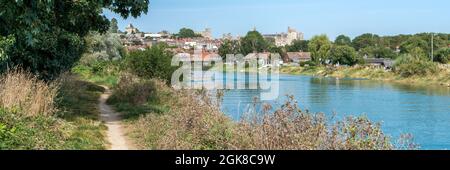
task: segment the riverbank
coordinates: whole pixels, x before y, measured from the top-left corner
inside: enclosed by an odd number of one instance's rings
[[[304,75],[322,77],[349,78],[367,79],[399,83],[404,84],[412,84],[420,86],[424,86],[429,85],[435,86],[450,87],[450,68],[447,66],[439,66],[439,71],[435,74],[424,76],[417,76],[403,77],[389,70],[385,70],[384,68],[375,68],[366,66],[346,67],[336,67],[314,66],[300,67],[302,66],[283,66],[279,68],[279,73],[285,74],[296,75]],[[211,71],[220,71],[229,72],[252,73],[256,73],[266,68],[257,69],[253,68],[243,68],[240,70],[235,69],[229,70],[223,69],[219,69],[220,66],[216,66],[208,70]]]
[[[326,67],[322,66],[312,67],[286,66],[280,68],[280,73],[298,75],[322,76],[325,77],[348,78],[361,78],[373,80],[387,81],[392,82],[409,84],[422,85],[430,85],[443,86],[450,87],[450,69],[448,68],[441,67],[439,72],[435,74],[426,76],[419,76],[403,77],[391,71],[380,68],[374,68],[362,66],[358,67]]]
[[[383,133],[379,124],[370,121],[365,117],[350,117],[340,120],[330,121],[321,113],[311,113],[302,111],[298,106],[293,96],[288,98],[283,106],[274,112],[268,110],[263,113],[250,114],[239,121],[233,120],[220,110],[220,101],[212,100],[204,90],[176,90],[171,88],[165,83],[156,79],[144,79],[129,74],[125,74],[120,77],[117,85],[113,90],[113,94],[107,102],[124,115],[124,123],[127,133],[138,149],[198,149],[202,150],[267,149],[305,149],[309,150],[322,149],[364,149],[368,150],[387,149],[401,149],[406,146],[397,146],[396,142]]]

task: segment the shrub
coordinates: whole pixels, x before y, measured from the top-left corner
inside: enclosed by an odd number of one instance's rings
[[[15,38],[12,36],[5,37],[1,36],[0,37],[0,72],[2,72],[7,69],[9,60],[10,59],[8,54],[9,54],[15,41]]]
[[[312,61],[307,61],[303,62],[304,64],[305,65],[312,66],[316,66],[316,63]],[[302,63],[301,61],[300,65]]]
[[[272,113],[268,111],[272,109],[270,105],[265,105],[263,113],[258,113],[250,114],[242,120],[238,125],[239,136],[234,145],[240,148],[251,149],[267,149],[271,150],[276,149],[304,149],[308,150],[313,149],[352,150],[365,150],[394,149],[395,147],[390,141],[389,137],[383,134],[379,124],[373,123],[365,117],[347,117],[346,119],[334,122],[327,119],[323,113],[311,113],[301,110],[298,105],[293,96],[288,96],[288,99],[283,106]]]
[[[10,111],[0,108],[0,150],[7,149],[65,149],[65,141],[69,138],[70,134],[66,133],[73,127],[58,119],[50,116],[41,115],[37,115],[33,117],[29,117],[20,113],[16,111],[10,110]]]
[[[156,45],[146,49],[143,51],[136,51],[130,52],[129,56],[127,56],[126,61],[126,65],[130,72],[140,77],[151,79],[152,78],[158,78],[163,80],[169,83],[171,79],[172,74],[176,69],[176,67],[171,66],[171,62],[173,55],[172,53],[167,51],[165,45],[159,44],[161,45]]]
[[[337,64],[338,63],[342,65],[354,65],[360,60],[354,48],[350,46],[345,45],[343,46],[333,46],[331,49],[330,56],[331,54],[330,59],[333,64]]]
[[[434,56],[434,61],[439,62],[443,64],[446,64],[450,62],[450,48],[441,48],[443,49],[439,49],[436,53],[435,58]]]
[[[120,76],[119,81],[116,87],[114,88],[115,92],[110,98],[107,103],[128,103],[136,105],[146,103],[155,91],[155,89],[154,85],[152,81],[144,80],[142,80],[131,74],[125,73]]]
[[[12,69],[0,77],[0,107],[7,109],[19,109],[21,114],[25,114],[29,116],[35,116],[39,114],[48,115],[53,114],[56,110],[54,103],[57,95],[58,89],[58,83],[47,83],[38,79],[30,73],[24,71],[20,69]]]
[[[422,56],[416,56],[409,54],[405,54],[398,58],[395,62],[394,69],[396,73],[403,77],[418,76],[422,76],[431,74],[437,72],[437,68],[436,64]]]

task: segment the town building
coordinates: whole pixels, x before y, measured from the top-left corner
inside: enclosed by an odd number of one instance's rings
[[[372,67],[384,67],[386,69],[391,69],[394,63],[391,59],[387,58],[368,58],[364,57],[364,62],[365,60],[366,65],[368,65]]]
[[[287,52],[287,55],[289,62],[296,63],[311,61],[311,53],[309,52]]]
[[[210,28],[206,28],[205,30],[198,33],[199,34],[204,38],[209,39],[213,39],[212,34],[212,29]]]
[[[222,39],[225,40],[233,40],[233,37],[231,33],[226,33],[228,34],[223,34]]]
[[[126,34],[135,34],[139,32],[140,31],[136,28],[130,23],[125,29]]]
[[[156,33],[144,32],[140,32],[138,28],[134,27],[131,23],[125,28],[125,32],[119,34],[123,45],[130,50],[144,49],[153,45],[160,43],[166,43],[170,46],[176,49],[173,51],[187,52],[195,50],[204,50],[208,52],[215,53],[219,50],[218,49],[222,43],[222,40],[218,39],[214,39],[212,36],[212,31],[210,28],[206,28],[204,31],[197,33],[202,35],[202,37],[188,38],[175,38],[167,31],[163,31]]]
[[[304,40],[304,35],[302,32],[298,32],[298,31],[290,27],[288,27],[288,29],[287,33],[282,32],[284,33],[270,34],[264,34],[263,36],[267,39],[273,39],[273,42],[274,40],[276,46],[281,47],[279,46],[291,45],[293,41],[298,40]]]

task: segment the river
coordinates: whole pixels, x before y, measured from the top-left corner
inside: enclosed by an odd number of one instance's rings
[[[294,95],[299,104],[302,109],[307,109],[313,112],[322,112],[330,116],[337,112],[336,119],[341,119],[345,116],[354,115],[366,115],[370,120],[382,123],[382,128],[385,133],[394,138],[398,138],[402,134],[409,133],[414,136],[414,142],[420,145],[420,149],[450,149],[450,88],[429,86],[425,87],[361,79],[348,79],[320,78],[308,76],[289,75],[281,74],[279,78],[279,95],[276,100],[262,101],[258,103],[270,103],[273,105],[278,106],[286,100],[286,94]],[[251,109],[255,98],[260,95],[261,90],[239,89],[225,90],[222,105],[222,111],[231,117],[236,120],[240,119],[241,115]],[[243,80],[235,79],[239,83],[245,83],[244,78]],[[251,81],[254,74],[246,79]]]

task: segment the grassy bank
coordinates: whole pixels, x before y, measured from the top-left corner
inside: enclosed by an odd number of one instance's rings
[[[97,98],[102,90],[94,85],[84,83],[77,78],[71,75],[63,75],[64,78],[48,83],[39,80],[30,74],[19,70],[15,70],[1,75],[0,90],[0,149],[104,149],[106,144],[104,140],[104,133],[105,127],[96,118],[97,113],[96,108]]]
[[[397,143],[396,140],[390,138],[382,132],[379,124],[370,121],[364,117],[349,117],[343,120],[327,120],[323,114],[310,113],[299,108],[292,96],[287,96],[285,104],[274,112],[269,112],[271,106],[266,104],[264,113],[250,113],[240,121],[234,121],[221,112],[218,106],[219,101],[211,100],[205,91],[199,90],[175,90],[158,80],[148,80],[126,75],[129,77],[121,78],[112,96],[108,102],[124,114],[128,133],[138,148],[143,149],[278,149],[388,149],[415,148],[409,141]]]
[[[450,83],[450,69],[446,68],[439,68],[439,71],[434,74],[430,74],[426,75],[403,77],[391,71],[385,70],[381,68],[374,68],[359,66],[361,67],[339,67],[337,68],[320,66],[314,67],[303,67],[289,66],[285,66],[280,69],[281,73],[289,74],[304,75],[321,76],[343,78],[364,78],[373,80],[390,81],[394,82],[421,85],[437,85],[448,86]]]

